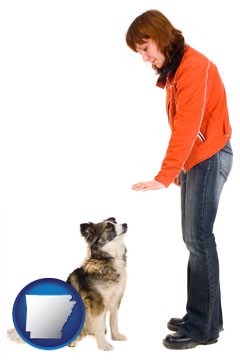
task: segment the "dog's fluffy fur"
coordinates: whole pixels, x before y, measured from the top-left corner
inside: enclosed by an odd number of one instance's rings
[[[119,333],[118,328],[118,311],[125,288],[126,282],[126,248],[123,242],[123,238],[127,230],[127,224],[117,224],[115,218],[110,218],[102,222],[96,224],[90,223],[80,224],[81,233],[88,245],[88,252],[87,257],[81,267],[73,271],[69,276],[67,280],[79,293],[83,300],[85,307],[85,322],[82,330],[77,339],[70,344],[70,346],[75,346],[77,341],[89,334],[94,335],[100,350],[112,350],[113,348],[111,344],[106,341],[105,334],[106,328],[105,321],[107,312],[110,312],[110,321],[111,335],[113,340],[126,340],[125,336]]]
[[[123,241],[123,238],[127,230],[127,224],[117,224],[115,218],[112,217],[99,223],[85,223],[80,225],[80,231],[87,244],[87,256],[81,267],[74,270],[68,277],[67,282],[73,286],[79,293],[83,300],[85,308],[85,320],[83,328],[81,332],[75,340],[68,345],[74,347],[78,341],[87,335],[93,335],[97,342],[98,348],[102,350],[112,350],[113,346],[105,339],[106,327],[105,323],[107,312],[110,314],[110,322],[111,336],[113,340],[126,340],[125,336],[119,333],[118,326],[118,311],[125,288],[126,284],[126,248]],[[8,336],[13,342],[23,343],[23,340],[20,338],[15,329],[8,330]]]
[[[24,344],[25,342],[18,334],[16,330],[14,329],[16,328],[10,328],[12,329],[8,329],[7,332],[7,337],[12,341],[19,344]]]

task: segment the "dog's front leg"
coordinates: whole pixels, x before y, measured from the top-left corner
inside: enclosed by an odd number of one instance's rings
[[[105,329],[106,331],[105,324],[105,319],[106,315],[105,312],[102,312],[101,314],[93,318],[93,333],[96,339],[97,343],[99,349],[104,350],[112,350],[114,349],[112,345],[109,343],[107,341],[105,337]]]
[[[128,339],[127,338],[125,335],[119,333],[118,326],[118,307],[116,306],[110,310],[110,324],[112,340],[120,341],[124,341]]]

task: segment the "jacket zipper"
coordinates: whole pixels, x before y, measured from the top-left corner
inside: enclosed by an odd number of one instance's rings
[[[170,106],[170,99],[169,99],[167,108],[167,112],[168,122],[170,122],[169,114]]]

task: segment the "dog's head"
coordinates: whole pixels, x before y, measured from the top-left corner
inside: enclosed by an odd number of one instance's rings
[[[111,254],[114,248],[116,251],[117,244],[123,243],[123,236],[127,231],[127,223],[122,224],[118,224],[113,216],[101,222],[95,224],[91,222],[87,223],[80,224],[80,230],[81,234],[84,238],[91,250],[92,251],[102,251],[107,252]]]

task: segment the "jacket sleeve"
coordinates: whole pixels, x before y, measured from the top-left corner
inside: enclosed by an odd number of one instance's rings
[[[208,72],[210,64],[208,59],[205,64],[196,63],[184,68],[178,75],[176,82],[177,89],[176,92],[176,114],[173,120],[172,134],[169,142],[165,157],[162,163],[160,172],[158,174],[154,179],[162,183],[167,187],[171,184],[182,169],[191,152],[193,146],[198,134],[202,121],[205,109],[207,95],[208,77]]]

